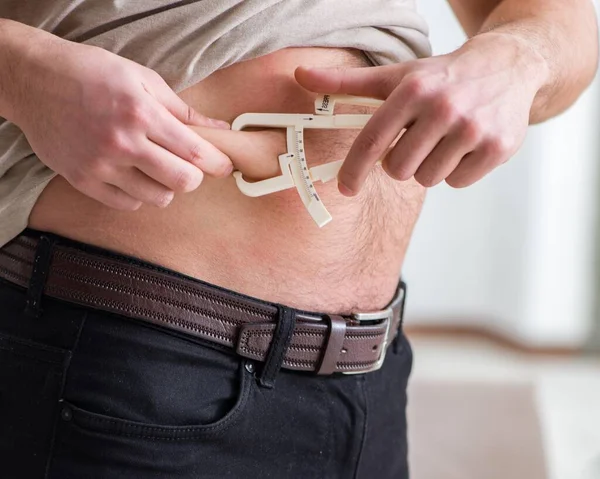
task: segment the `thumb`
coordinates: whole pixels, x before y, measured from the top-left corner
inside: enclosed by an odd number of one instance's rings
[[[296,81],[307,90],[325,94],[345,94],[377,98],[384,100],[388,97],[399,83],[401,78],[399,65],[387,65],[378,67],[346,68],[342,67],[326,68],[318,68],[298,67],[295,72]]]

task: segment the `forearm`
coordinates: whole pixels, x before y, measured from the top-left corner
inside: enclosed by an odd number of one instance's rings
[[[0,117],[13,120],[19,107],[20,99],[26,89],[26,84],[32,79],[26,78],[25,62],[40,54],[54,42],[60,41],[59,38],[41,30],[13,21],[0,18]]]
[[[465,0],[458,5],[459,0],[453,0],[453,5],[467,30],[478,27],[478,33],[466,44],[476,44],[481,35],[504,35],[506,39],[518,39],[520,60],[530,61],[545,70],[544,79],[531,109],[531,123],[540,122],[558,114],[570,106],[591,82],[595,75],[598,63],[598,31],[594,7],[589,0],[504,0],[500,2]],[[468,17],[466,10],[473,14]]]

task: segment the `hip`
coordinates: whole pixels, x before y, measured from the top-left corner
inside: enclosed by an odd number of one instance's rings
[[[185,332],[164,328],[122,315],[42,296],[42,315],[35,320],[24,314],[28,290],[0,279],[0,423],[0,458],[10,479],[68,478],[225,477],[372,477],[407,477],[406,454],[406,387],[412,364],[411,349],[401,332],[380,370],[357,376],[338,375],[326,376],[280,369],[273,387],[263,387],[258,379],[262,374],[259,363],[239,356]]]

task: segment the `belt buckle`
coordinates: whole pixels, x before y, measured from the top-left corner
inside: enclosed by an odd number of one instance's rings
[[[369,323],[387,321],[386,330],[380,356],[376,363],[374,365],[367,369],[356,371],[343,372],[343,374],[352,375],[368,373],[376,371],[380,369],[384,363],[388,347],[390,341],[391,331],[393,323],[394,309],[403,303],[405,299],[405,287],[402,286],[391,304],[385,310],[376,312],[366,313],[354,313],[351,317],[359,323],[359,324],[369,322]]]
[[[375,364],[369,368],[360,370],[348,371],[342,373],[346,375],[354,375],[368,373],[379,370],[383,365],[387,352],[393,321],[393,317],[394,313],[391,307],[385,310],[371,313],[353,313],[351,318],[360,323],[370,323],[387,321],[386,330],[379,358]]]

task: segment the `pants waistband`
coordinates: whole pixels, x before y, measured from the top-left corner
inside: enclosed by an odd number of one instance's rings
[[[381,367],[387,350],[402,324],[406,285],[401,281],[394,299],[383,311],[358,313],[348,316],[303,311],[249,297],[134,258],[51,234],[29,229],[0,249],[0,277],[28,289],[27,309],[29,314],[38,315],[42,309],[45,296],[112,313],[182,332],[233,349],[239,356],[264,362],[262,378],[266,381],[281,368],[327,374],[338,372],[352,374],[371,372]]]

